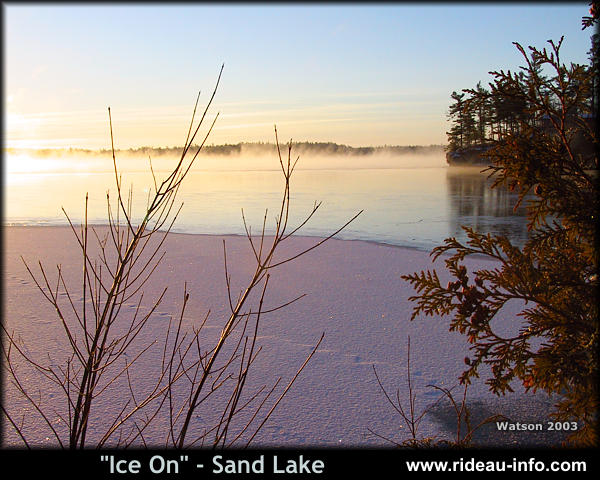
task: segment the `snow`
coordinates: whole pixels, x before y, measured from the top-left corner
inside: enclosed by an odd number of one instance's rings
[[[407,297],[415,293],[400,275],[435,267],[444,283],[446,277],[441,259],[433,266],[427,252],[367,242],[332,239],[304,256],[274,270],[265,299],[266,307],[276,306],[303,294],[307,295],[291,305],[262,317],[258,335],[261,352],[252,368],[247,387],[248,394],[263,385],[271,386],[281,376],[280,393],[324,333],[324,341],[277,409],[253,441],[253,446],[308,447],[342,447],[391,446],[387,438],[399,443],[410,437],[400,417],[388,402],[378,384],[374,369],[393,399],[397,390],[405,408],[409,403],[406,375],[407,341],[410,336],[411,376],[418,411],[434,404],[441,394],[429,385],[448,387],[456,386],[468,347],[464,337],[448,330],[448,320],[427,317],[410,322],[412,306]],[[223,243],[225,239],[234,298],[254,271],[253,254],[245,237],[180,234],[170,234],[164,246],[166,256],[143,291],[146,306],[168,285],[168,292],[142,334],[138,347],[159,340],[132,368],[131,382],[135,392],[149,391],[158,376],[162,350],[160,343],[169,319],[180,312],[185,282],[191,297],[184,316],[186,328],[197,324],[211,311],[202,337],[208,346],[210,337],[215,338],[229,314],[224,272]],[[20,256],[35,270],[39,259],[54,280],[57,263],[75,292],[82,269],[73,234],[68,227],[5,227],[4,239],[5,327],[16,334],[32,357],[56,363],[66,360],[68,351],[58,318],[28,275]],[[469,389],[467,398],[475,423],[492,414],[503,413],[516,422],[546,422],[553,401],[542,394],[526,394],[517,383],[514,392],[499,398],[490,393],[484,383],[486,371]],[[24,429],[32,445],[57,446],[57,441],[29,403],[15,392],[6,374],[4,402],[14,419],[25,421]],[[97,439],[128,396],[126,385],[115,383],[96,400],[90,426],[90,443]],[[64,436],[65,428],[57,413],[66,413],[63,393],[54,385],[25,368],[23,381],[48,409],[52,423]],[[491,446],[556,444],[561,438],[546,432],[501,432],[489,424],[474,439]],[[418,437],[454,438],[457,419],[447,402],[441,402],[420,423]],[[217,395],[196,414],[192,433],[196,433],[216,418],[222,397]],[[169,422],[160,414],[145,433],[148,445],[163,446]],[[281,255],[292,255],[315,244],[318,238],[290,237],[282,246]],[[11,427],[5,427],[5,445],[22,443]],[[467,261],[472,269],[491,263],[483,258]],[[122,315],[132,315],[136,301],[131,299]],[[514,320],[514,310],[503,317],[508,327]],[[456,400],[462,399],[461,387],[455,388]],[[15,364],[24,369],[23,361]]]

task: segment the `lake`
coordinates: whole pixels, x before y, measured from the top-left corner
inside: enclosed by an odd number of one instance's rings
[[[299,233],[310,236],[325,236],[336,230],[359,211],[364,212],[340,234],[337,238],[364,240],[429,250],[450,236],[465,239],[461,225],[472,226],[482,233],[505,234],[519,246],[528,238],[524,206],[513,212],[517,196],[504,188],[490,189],[487,175],[479,173],[480,168],[462,168],[436,165],[424,167],[307,169],[295,171],[291,183],[292,225],[298,224],[311,210],[315,201],[323,203],[317,213]],[[177,232],[211,234],[244,234],[242,208],[253,233],[259,233],[266,208],[269,222],[272,227],[282,194],[283,180],[281,169],[247,171],[233,170],[193,170],[185,180],[178,197],[184,205],[173,231]],[[114,197],[114,174],[110,172],[51,171],[9,172],[5,176],[4,225],[63,225],[68,223],[60,207],[65,209],[73,221],[80,222],[84,217],[85,194],[89,193],[88,219],[90,223],[107,224],[106,194],[109,190]],[[133,191],[134,216],[143,210],[153,180],[150,174],[138,171],[124,173],[123,184]],[[164,178],[165,173],[158,172],[156,176]]]

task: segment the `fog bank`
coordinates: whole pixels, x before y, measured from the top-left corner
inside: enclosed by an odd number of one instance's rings
[[[329,143],[316,143],[303,142],[292,145],[291,156],[292,163],[299,159],[296,168],[300,170],[329,169],[337,170],[350,169],[371,169],[439,167],[446,166],[445,153],[442,146],[407,146],[351,147]],[[19,149],[7,149],[5,153],[5,172],[10,173],[112,172],[113,164],[112,153],[106,149],[98,151],[78,149],[35,150]],[[198,155],[192,170],[227,171],[266,171],[279,169],[279,153],[285,163],[288,157],[288,145],[280,145],[279,152],[275,144],[258,143],[214,146],[205,146]],[[137,149],[116,150],[117,165],[120,171],[127,172],[149,171],[150,163],[155,171],[171,171],[181,157],[182,149],[177,147],[167,148],[150,148],[145,147]],[[192,148],[186,158],[190,161],[198,148]]]

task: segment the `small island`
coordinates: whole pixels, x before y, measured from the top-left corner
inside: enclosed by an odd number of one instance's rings
[[[522,136],[526,138],[532,135],[552,136],[556,134],[560,118],[551,118],[548,114],[532,115],[534,108],[525,92],[515,91],[500,97],[484,87],[479,82],[474,89],[463,89],[461,93],[452,92],[451,97],[453,101],[449,108],[448,117],[451,127],[447,134],[446,160],[449,166],[485,166],[493,164],[491,156],[487,154],[494,147],[503,144],[504,140]],[[584,109],[571,106],[567,114],[567,128],[573,127],[574,136],[570,141],[570,145],[574,152],[582,157],[583,163],[593,169],[595,154],[593,143],[585,139],[577,125],[583,122],[591,132],[596,124],[593,107]],[[590,90],[587,101],[588,106],[597,101]],[[514,75],[521,80],[526,80],[524,72]],[[547,102],[553,102],[548,92],[544,92]],[[507,84],[505,90],[510,90],[515,85]]]

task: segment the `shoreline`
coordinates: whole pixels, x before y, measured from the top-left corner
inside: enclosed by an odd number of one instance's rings
[[[442,264],[432,264],[428,253],[414,249],[332,238],[304,256],[273,271],[265,303],[267,308],[282,304],[303,293],[306,297],[263,318],[258,340],[262,348],[247,388],[271,385],[280,376],[286,385],[324,332],[323,343],[255,441],[255,446],[372,447],[391,445],[368,431],[400,441],[407,438],[398,416],[386,400],[373,373],[374,368],[388,391],[400,390],[402,399],[406,402],[406,372],[407,338],[411,338],[411,369],[418,408],[434,404],[439,394],[428,385],[453,386],[462,372],[468,344],[461,335],[448,331],[448,319],[426,317],[410,322],[412,288],[399,275],[435,267],[444,283],[446,276]],[[169,289],[142,337],[149,342],[160,337],[167,319],[179,315],[184,283],[191,295],[184,319],[192,325],[210,313],[207,332],[218,332],[228,311],[222,244],[225,239],[234,296],[244,288],[246,279],[252,274],[254,261],[247,237],[170,233],[163,246],[166,256],[143,291],[146,303],[157,297],[165,286]],[[54,312],[33,283],[20,258],[21,254],[36,273],[41,260],[53,286],[58,263],[67,284],[80,289],[81,263],[71,226],[46,228],[4,227],[4,248],[5,326],[16,331],[32,353],[55,356],[65,351],[64,334]],[[515,385],[515,392],[497,399],[485,386],[486,371],[482,371],[481,379],[469,388],[469,399],[475,418],[491,410],[509,413],[514,421],[530,424],[546,420],[549,405],[544,395],[524,395],[521,385]],[[499,432],[488,429],[474,439],[495,446],[522,444],[554,444],[546,432]],[[423,419],[419,433],[423,437],[452,438],[454,425],[451,409],[443,405]],[[317,243],[316,237],[290,237],[281,247],[286,256]],[[96,409],[100,419],[114,415],[118,397],[99,398]],[[27,411],[30,407],[14,393],[4,392],[14,413]],[[61,395],[55,387],[38,384],[50,404]],[[141,374],[133,379],[135,388],[147,389],[152,375]],[[143,372],[151,372],[157,359],[150,352],[140,365]],[[34,437],[47,438],[43,426],[32,421],[28,428]],[[135,308],[135,298],[124,307],[125,316]],[[466,263],[471,267],[489,264],[475,259]],[[158,439],[163,431],[159,422],[154,433]],[[13,435],[10,440],[19,443]]]
[[[353,238],[339,238],[337,235],[331,238],[339,241],[358,242],[363,242],[376,245],[412,250],[429,253],[425,246],[409,245],[399,245],[378,240],[374,240]],[[50,223],[30,224],[21,224],[11,223],[2,225],[2,229],[21,228],[65,228],[72,232],[71,227],[65,219],[65,224]],[[241,233],[202,233],[186,232],[171,230],[169,234],[197,236],[212,237],[236,237],[247,238],[245,234]],[[295,238],[305,238],[320,241],[328,237],[326,236],[301,234],[292,236]],[[89,223],[88,228],[108,228],[109,224],[97,223]],[[72,224],[77,228],[82,225],[76,222]],[[265,237],[272,237],[272,234],[265,234]],[[253,235],[253,238],[260,238],[257,236]],[[161,229],[160,232],[165,233]]]
[[[378,246],[410,250],[430,254],[433,247],[428,247],[424,245],[400,245],[380,240],[371,239],[349,238],[339,238],[339,234],[327,240],[333,240],[345,242],[351,242],[364,243]],[[248,237],[243,233],[202,233],[186,232],[171,230],[168,235],[185,235],[203,237],[216,237],[235,238],[239,237],[245,239]],[[11,223],[2,225],[2,229],[23,228],[62,228],[67,229],[72,232],[71,226],[67,223],[65,224],[58,224],[54,223],[42,224],[19,224]],[[328,237],[316,235],[301,234],[299,235],[293,235],[294,238],[302,238],[320,241]],[[94,228],[108,228],[108,224],[99,223],[95,224],[90,223],[87,227]],[[473,255],[472,258],[477,258],[483,260],[493,261],[482,255]],[[81,223],[74,223],[75,228],[81,227]],[[265,237],[272,237],[272,234],[265,234]],[[253,236],[253,238],[259,238],[259,236]],[[161,229],[160,232],[165,233]]]

